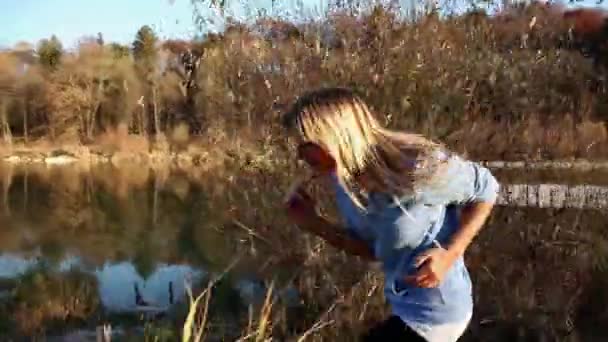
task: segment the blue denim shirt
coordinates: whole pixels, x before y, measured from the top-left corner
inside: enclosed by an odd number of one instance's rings
[[[408,275],[415,273],[416,269],[413,263],[416,255],[430,248],[447,244],[456,230],[460,228],[460,209],[468,203],[495,201],[500,186],[489,170],[476,163],[465,160],[457,156],[446,156],[448,165],[440,184],[407,198],[394,199],[382,194],[371,194],[365,213],[358,209],[334,176],[338,208],[351,235],[366,242],[382,265],[385,276],[384,292],[394,314],[402,318],[406,323],[430,325],[459,322],[472,312],[473,306],[471,281],[462,257],[457,259],[440,285],[435,288],[420,288],[407,284],[403,279]]]

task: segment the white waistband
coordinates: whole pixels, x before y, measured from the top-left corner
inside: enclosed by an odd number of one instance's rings
[[[430,325],[417,322],[409,322],[404,319],[404,323],[406,324],[429,342],[456,342],[465,332],[472,318],[472,312],[467,315],[465,319],[459,322],[435,325]]]

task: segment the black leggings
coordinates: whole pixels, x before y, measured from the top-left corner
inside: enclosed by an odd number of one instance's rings
[[[361,337],[361,342],[391,341],[404,342],[426,342],[426,340],[418,334],[401,320],[398,316],[391,316],[390,318],[374,326]]]

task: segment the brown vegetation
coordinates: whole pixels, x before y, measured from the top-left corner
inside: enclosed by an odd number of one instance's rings
[[[132,54],[119,45],[85,40],[75,52],[63,52],[58,63],[56,54],[48,52],[36,60],[23,49],[3,52],[0,57],[0,84],[4,122],[2,131],[5,142],[45,138],[53,144],[89,144],[117,131],[140,136],[153,143],[171,144],[177,127],[188,127],[189,134],[181,142],[231,145],[234,138],[246,136],[254,145],[268,137],[277,136],[276,123],[280,110],[304,90],[326,85],[352,86],[373,105],[392,127],[420,131],[480,158],[550,157],[605,157],[607,99],[604,72],[596,70],[593,64],[576,50],[563,49],[572,38],[568,31],[574,18],[574,33],[591,33],[587,12],[565,12],[559,8],[534,4],[527,7],[513,7],[492,18],[479,12],[441,19],[433,13],[414,22],[400,21],[391,10],[378,8],[360,18],[345,14],[333,14],[326,21],[308,23],[298,26],[277,20],[263,19],[250,26],[234,23],[221,34],[211,34],[200,40],[159,42],[150,29],[142,28],[134,41]],[[51,62],[40,59],[48,55],[54,58]]]
[[[61,274],[53,274],[43,268],[39,270],[31,270],[20,278],[13,292],[15,299],[14,307],[11,308],[14,327],[18,331],[32,336],[40,333],[44,333],[44,329],[59,324],[64,326],[75,321],[83,322],[96,312],[99,302],[96,279],[91,275],[74,270]]]
[[[302,308],[286,308],[279,302],[273,304],[269,317],[271,326],[265,333],[278,338],[300,336],[320,321],[323,327],[310,335],[308,340],[351,340],[371,323],[388,313],[382,294],[382,277],[372,266],[338,252],[321,241],[298,230],[277,210],[292,175],[298,171],[281,159],[271,155],[264,159],[247,161],[235,158],[213,171],[196,174],[198,170],[149,170],[138,165],[116,169],[110,166],[79,171],[72,168],[16,168],[8,184],[9,199],[1,216],[0,249],[14,253],[33,253],[40,246],[45,260],[58,262],[68,253],[78,255],[87,265],[100,266],[105,262],[133,260],[140,273],[150,272],[156,263],[190,263],[220,273],[235,255],[247,255],[235,266],[233,275],[254,273],[264,279],[275,280],[277,292],[291,281],[301,294]],[[543,336],[549,340],[560,340],[577,335],[585,342],[585,334],[605,334],[606,315],[603,284],[607,257],[606,212],[597,210],[522,208],[498,207],[482,233],[466,254],[475,285],[476,313],[467,341],[519,341],[516,335]],[[62,323],[70,298],[81,298],[78,288],[33,282],[38,276],[51,282],[60,281],[47,273],[24,280],[19,299],[23,315],[49,310],[38,318],[22,322],[42,328],[52,327],[55,319]],[[239,295],[221,285],[212,291],[208,321],[209,329],[229,338],[257,326],[258,311],[253,311],[253,323],[242,310],[238,327],[226,328],[226,309]],[[314,189],[322,199],[322,212],[336,218],[332,200],[322,185]],[[88,301],[81,301],[83,306],[68,317],[90,314]]]

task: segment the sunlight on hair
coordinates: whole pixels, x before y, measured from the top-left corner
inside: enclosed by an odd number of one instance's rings
[[[349,195],[361,207],[361,196],[365,197],[365,189],[357,189],[356,183],[364,177],[367,189],[375,189],[396,196],[413,194],[422,183],[429,180],[434,176],[440,161],[434,153],[440,149],[440,145],[416,134],[397,132],[383,128],[374,116],[371,110],[363,100],[346,88],[325,88],[304,94],[284,117],[284,121],[287,126],[296,128],[302,139],[316,144],[325,149],[336,160],[336,174],[339,180],[348,190]]]

